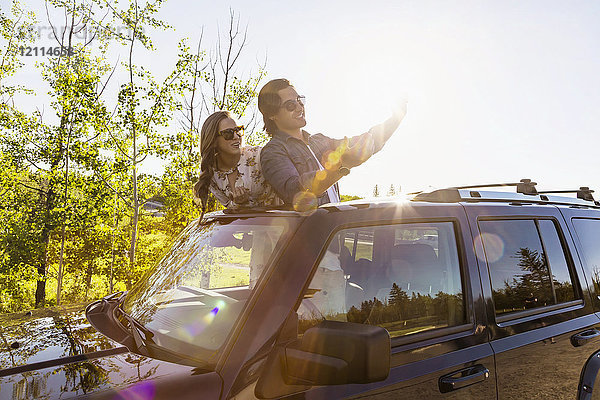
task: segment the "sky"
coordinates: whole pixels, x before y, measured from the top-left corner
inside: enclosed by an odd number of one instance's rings
[[[248,43],[238,70],[240,75],[256,72],[258,63],[266,59],[267,79],[287,77],[307,100],[307,131],[338,138],[360,134],[387,118],[394,104],[406,97],[409,113],[382,151],[339,181],[342,194],[370,196],[376,183],[383,195],[392,184],[406,192],[460,185],[507,182],[530,178],[538,183],[538,190],[568,189],[586,186],[600,190],[599,162],[600,58],[600,3],[596,1],[425,1],[315,1],[291,2],[269,1],[198,1],[168,0],[158,14],[175,28],[169,32],[152,32],[157,51],[139,57],[159,77],[164,76],[174,64],[177,40],[185,36],[196,42],[203,27],[206,47],[214,45],[217,31],[227,26],[230,8],[240,17],[241,25],[248,27]],[[42,59],[30,57],[14,79],[40,88],[38,95],[26,104],[31,107],[43,103],[45,89],[33,64]],[[38,13],[40,26],[46,25],[43,0],[32,0],[26,5]],[[165,161],[154,160],[145,167],[159,172]],[[53,42],[43,34],[36,45],[49,45]],[[6,7],[8,0],[0,0],[0,7]]]

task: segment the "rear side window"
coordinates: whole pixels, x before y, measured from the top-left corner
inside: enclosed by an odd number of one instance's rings
[[[554,222],[550,220],[532,220],[508,220],[478,221],[488,265],[496,314],[499,315],[558,304],[578,299],[572,280],[563,245]]]
[[[596,293],[600,293],[600,220],[594,219],[586,219],[578,218],[572,220],[577,235],[581,244],[584,259],[584,263],[588,277],[588,279],[591,279]]]

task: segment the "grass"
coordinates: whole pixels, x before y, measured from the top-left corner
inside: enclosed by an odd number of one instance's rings
[[[246,251],[241,248],[237,248],[232,246],[226,248],[227,258],[227,262],[233,264],[237,264],[245,266],[248,266],[250,263],[251,251]]]
[[[249,268],[232,266],[228,265],[223,265],[219,273],[211,275],[210,284],[210,288],[219,288],[241,286],[249,285]]]

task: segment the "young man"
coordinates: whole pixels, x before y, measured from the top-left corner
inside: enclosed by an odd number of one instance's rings
[[[306,209],[330,202],[340,202],[337,180],[349,173],[350,169],[361,164],[382,148],[385,143],[397,128],[406,113],[406,102],[388,120],[371,128],[368,132],[351,138],[333,139],[321,134],[311,135],[302,129],[306,124],[304,102],[304,97],[299,95],[287,79],[276,79],[267,83],[261,90],[258,97],[258,106],[263,116],[266,131],[272,137],[262,150],[260,158],[263,175],[286,204],[292,205],[297,209]]]

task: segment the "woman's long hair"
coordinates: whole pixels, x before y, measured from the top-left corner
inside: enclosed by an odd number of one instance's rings
[[[208,198],[209,187],[216,168],[217,145],[217,141],[219,130],[219,123],[226,118],[232,118],[228,111],[217,111],[209,116],[205,121],[201,129],[200,148],[201,146],[201,173],[198,180],[194,186],[194,194],[201,202],[203,214],[206,211]]]

